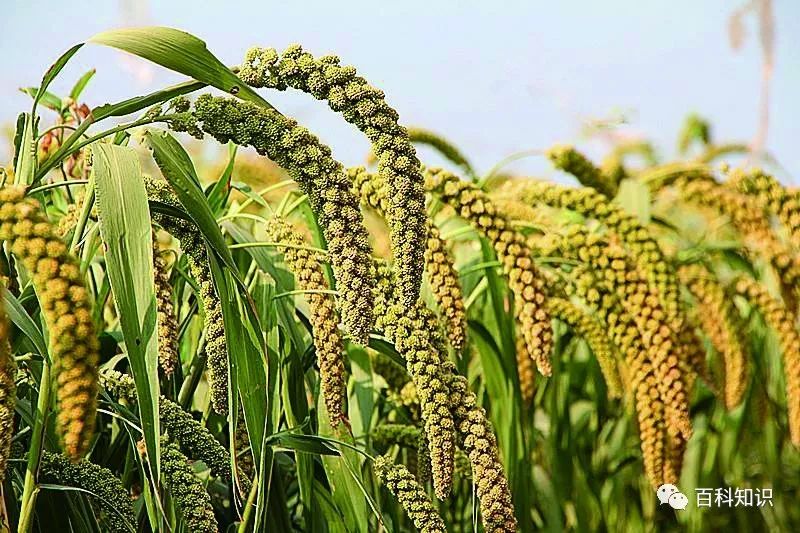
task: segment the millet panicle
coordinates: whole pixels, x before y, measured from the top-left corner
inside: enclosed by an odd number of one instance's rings
[[[308,196],[310,205],[317,216],[325,238],[337,287],[341,287],[338,301],[345,329],[359,344],[366,344],[373,322],[371,292],[375,280],[370,276],[371,251],[358,200],[352,193],[342,165],[331,156],[331,150],[308,130],[293,120],[275,111],[238,100],[202,95],[195,101],[194,106],[172,121],[172,127],[179,131],[200,131],[209,134],[221,143],[232,141],[241,146],[252,146],[259,154],[267,156],[284,168]]]
[[[379,172],[387,183],[389,204],[386,215],[389,223],[394,261],[402,303],[406,307],[411,307],[418,298],[423,270],[423,256],[426,220],[425,201],[420,161],[405,129],[398,124],[399,114],[386,103],[384,92],[372,86],[351,66],[342,66],[338,57],[330,55],[316,58],[298,45],[291,45],[281,55],[273,48],[253,48],[248,51],[238,74],[247,85],[284,90],[289,87],[308,93],[320,100],[326,101],[332,110],[341,113],[343,117],[366,135],[378,160]]]
[[[74,460],[81,458],[89,448],[94,431],[98,388],[98,354],[99,344],[92,319],[91,305],[77,259],[70,253],[66,244],[58,237],[56,227],[48,221],[37,200],[25,197],[25,188],[21,186],[11,186],[0,189],[0,240],[8,241],[11,252],[18,257],[31,274],[48,328],[58,411],[56,418],[56,426],[65,453]]]

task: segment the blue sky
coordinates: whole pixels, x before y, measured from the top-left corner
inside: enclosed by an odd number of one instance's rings
[[[0,34],[0,123],[10,122],[29,103],[16,87],[36,85],[45,69],[64,49],[102,30],[125,25],[169,25],[198,34],[226,64],[238,64],[245,49],[252,45],[282,47],[298,41],[314,54],[337,53],[387,94],[388,102],[399,110],[403,124],[424,126],[447,136],[464,150],[480,170],[486,170],[503,157],[521,150],[545,148],[556,142],[574,142],[598,158],[604,151],[603,144],[580,139],[582,123],[624,111],[632,123],[622,131],[643,134],[655,141],[665,157],[673,154],[677,130],[688,112],[698,112],[711,120],[719,140],[749,140],[756,130],[761,59],[755,17],[747,17],[748,39],[740,52],[731,51],[727,37],[728,15],[741,3],[720,0],[652,2],[622,0],[542,2],[526,1],[494,2],[455,1],[347,2],[205,1],[129,2],[73,0],[66,2],[12,0],[6,3]],[[796,146],[800,131],[800,3],[789,0],[774,0],[777,23],[776,69],[772,87],[771,122],[767,145],[791,175],[800,176],[800,151]],[[84,47],[52,88],[66,93],[74,80],[93,65],[99,70],[84,98],[92,106],[146,92],[176,81],[180,77],[100,47]],[[265,92],[268,100],[312,129],[346,165],[362,162],[368,146],[358,133],[320,103],[303,94]],[[514,169],[539,175],[552,173],[544,161],[536,157],[516,162]]]

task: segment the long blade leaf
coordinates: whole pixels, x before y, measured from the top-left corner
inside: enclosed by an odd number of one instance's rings
[[[100,33],[91,38],[90,42],[112,47],[136,55],[174,71],[178,72],[233,95],[261,106],[272,108],[272,106],[242,81],[214,55],[208,49],[205,42],[186,32],[177,29],[165,27],[143,27],[119,29]]]
[[[93,177],[95,182],[101,236],[105,245],[106,267],[118,313],[132,373],[136,384],[140,415],[146,443],[148,460],[154,479],[159,479],[159,429],[158,406],[159,393],[157,360],[158,356],[157,336],[153,334],[156,324],[151,225],[146,191],[141,176],[141,171],[136,153],[129,148],[97,143],[94,149]]]

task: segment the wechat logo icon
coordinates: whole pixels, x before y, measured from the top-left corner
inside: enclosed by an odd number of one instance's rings
[[[669,484],[663,484],[657,488],[657,496],[661,505],[667,504],[674,509],[679,510],[684,510],[688,504],[688,498],[682,493],[679,490],[675,485]]]

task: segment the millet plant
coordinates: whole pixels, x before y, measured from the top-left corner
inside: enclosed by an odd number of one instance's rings
[[[800,525],[800,339],[797,323],[800,271],[800,191],[784,185],[770,166],[713,166],[723,151],[703,119],[693,114],[677,141],[681,160],[662,163],[647,141],[619,143],[597,164],[573,146],[560,143],[538,154],[575,184],[477,169],[454,143],[422,127],[407,128],[388,96],[335,55],[314,56],[299,46],[249,49],[239,65],[225,66],[193,35],[165,27],[104,32],[62,54],[29,94],[33,103],[16,121],[13,161],[3,168],[0,187],[0,467],[2,527],[14,531],[436,532],[625,531],[742,529],[796,531]],[[89,43],[111,46],[187,76],[186,82],[97,107],[81,102],[94,70],[80,77],[65,97],[57,92],[71,58]],[[269,91],[291,89],[321,100],[369,140],[372,152],[364,166],[345,168],[321,132],[313,132],[269,103]],[[699,508],[693,501],[699,487],[772,490],[770,505]],[[655,490],[663,483],[675,483],[691,500],[685,511],[659,504]],[[417,157],[417,144],[438,152],[445,167],[428,166]]]

